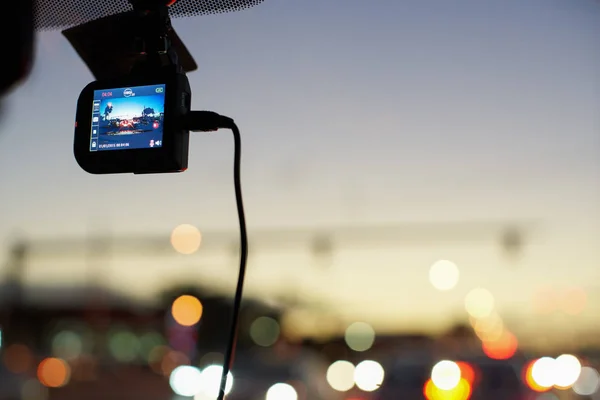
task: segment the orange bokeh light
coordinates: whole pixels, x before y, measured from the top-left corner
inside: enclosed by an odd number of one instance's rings
[[[28,347],[22,344],[13,344],[4,349],[3,359],[7,369],[13,373],[18,374],[23,373],[29,370],[29,368],[33,366],[33,356],[31,352]]]
[[[531,361],[527,364],[526,365],[524,369],[524,375],[525,381],[529,388],[534,391],[539,392],[544,392],[548,391],[552,388],[550,387],[544,387],[537,384],[533,378],[532,372],[533,368],[534,365],[537,360],[538,359]]]
[[[172,315],[177,323],[183,326],[192,326],[198,323],[202,317],[203,307],[200,301],[196,297],[188,295],[182,295],[173,302],[172,309]]]
[[[454,389],[448,390],[444,390],[437,388],[430,378],[426,383],[423,392],[424,395],[427,400],[468,400],[471,396],[471,385],[465,378],[461,378],[458,384]]]
[[[190,365],[190,360],[184,353],[172,350],[167,352],[163,357],[161,363],[160,368],[164,376],[169,376],[174,369],[182,365]]]
[[[471,365],[465,362],[459,362],[455,363],[459,366],[461,373],[461,378],[463,378],[472,385],[475,379],[475,371]]]
[[[514,356],[518,348],[518,342],[516,337],[511,332],[505,331],[498,340],[490,341],[482,341],[482,350],[489,358],[499,360],[505,360],[510,358]]]
[[[63,360],[56,358],[46,358],[38,365],[37,375],[40,382],[46,387],[55,388],[61,387],[65,385],[69,382],[71,371],[69,365]]]

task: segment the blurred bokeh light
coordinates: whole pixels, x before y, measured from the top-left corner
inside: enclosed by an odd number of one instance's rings
[[[169,382],[172,389],[177,395],[188,397],[192,397],[199,393],[202,389],[202,373],[198,368],[191,366],[179,366],[172,371],[169,378]]]
[[[532,390],[536,392],[545,392],[551,389],[551,386],[543,386],[539,385],[533,375],[533,368],[537,360],[537,359],[528,362],[525,366],[523,376],[524,376],[524,380],[527,386]]]
[[[278,322],[274,319],[269,317],[259,317],[251,324],[249,333],[253,341],[258,345],[263,347],[267,347],[271,346],[275,344],[279,338],[280,334],[280,326]]]
[[[482,348],[485,354],[492,359],[501,360],[507,360],[514,356],[518,349],[518,341],[515,335],[507,330],[503,330],[499,337],[492,340],[482,340]]]
[[[171,244],[176,251],[182,254],[189,255],[195,253],[200,247],[202,239],[202,236],[199,230],[195,226],[188,224],[181,224],[173,229],[171,236]]]
[[[68,360],[76,358],[82,354],[83,348],[83,344],[80,335],[74,332],[70,331],[61,331],[55,336],[53,340],[52,345],[53,354],[57,357],[62,358]]]
[[[549,388],[553,387],[556,381],[555,370],[555,359],[550,357],[541,357],[534,362],[531,371],[531,376],[536,385],[541,388]]]
[[[190,295],[182,295],[175,300],[172,305],[171,310],[173,318],[177,323],[183,326],[193,326],[199,322],[203,313],[203,306],[199,299]]]
[[[494,312],[489,315],[485,317],[479,318],[475,318],[471,317],[471,323],[477,336],[484,342],[491,342],[499,340],[505,330],[503,322],[499,315]]]
[[[140,354],[141,345],[137,336],[131,331],[123,329],[124,330],[114,330],[109,336],[109,348],[112,355],[115,359],[124,362],[130,362],[136,359]]]
[[[45,386],[51,388],[56,388],[64,386],[69,382],[71,374],[71,368],[67,362],[61,359],[55,358],[47,358],[40,362],[38,367],[37,374],[39,381]]]
[[[294,387],[288,384],[284,383],[277,383],[270,387],[267,392],[265,400],[298,400],[298,396],[297,392]]]
[[[477,288],[472,290],[466,295],[465,300],[465,308],[469,315],[475,318],[483,318],[487,317],[494,311],[495,301],[493,296],[487,289],[481,288]]]
[[[345,340],[348,347],[355,351],[359,352],[363,352],[368,350],[372,347],[375,340],[375,332],[373,328],[368,324],[364,322],[356,322],[347,327],[345,334]]]
[[[474,368],[468,363],[466,362],[459,362],[455,363],[459,366],[460,370],[460,376],[472,385],[474,382],[476,377]]]
[[[438,388],[442,390],[448,391],[454,389],[458,385],[461,378],[461,370],[458,364],[452,361],[448,360],[442,360],[435,364],[432,369],[431,374],[431,379],[434,385]]]
[[[472,389],[471,388],[471,384],[465,379],[460,378],[458,382],[452,389],[446,390],[440,388],[435,385],[432,379],[427,380],[423,392],[424,395],[427,400],[467,400],[470,398]]]
[[[42,385],[38,379],[29,379],[25,381],[21,389],[21,400],[47,400],[49,396],[48,389],[43,385]]]
[[[202,370],[200,378],[201,388],[198,394],[200,399],[204,400],[207,398],[212,398],[216,399],[218,395],[221,382],[221,376],[223,372],[222,366],[218,365],[210,365]],[[234,379],[233,375],[230,371],[227,376],[225,391],[226,395],[230,393],[234,384]]]
[[[22,344],[12,344],[3,349],[3,358],[6,368],[10,371],[17,374],[27,372],[33,365],[33,355],[30,349],[26,346]]]
[[[173,370],[180,366],[190,365],[191,361],[185,354],[178,351],[170,350],[163,356],[160,367],[162,372],[164,376],[170,376]]]
[[[452,289],[458,284],[460,273],[456,264],[448,260],[439,260],[430,267],[429,278],[430,282],[435,289],[442,291],[447,291]]]
[[[581,370],[579,377],[573,386],[573,391],[577,394],[581,396],[591,396],[595,394],[599,391],[600,387],[600,374],[595,368],[587,366],[583,366]]]
[[[577,381],[580,375],[582,368],[581,362],[574,355],[568,354],[563,354],[556,358],[554,365],[555,371],[555,379],[554,386],[560,389],[567,389],[572,387]]]
[[[351,362],[343,360],[338,360],[330,365],[327,371],[326,376],[327,381],[334,390],[341,392],[349,391],[355,385],[355,366]]]
[[[385,376],[384,368],[378,362],[371,360],[366,360],[361,362],[355,367],[354,374],[354,382],[358,388],[366,392],[371,392],[378,389],[383,381]]]

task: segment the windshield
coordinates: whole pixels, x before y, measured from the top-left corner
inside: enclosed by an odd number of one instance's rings
[[[600,220],[600,51],[600,4],[592,0],[558,0],[333,2],[269,0],[243,11],[172,20],[174,27],[197,62],[198,70],[189,74],[193,110],[213,110],[236,119],[243,137],[242,180],[250,242],[250,251],[239,338],[228,399],[263,399],[291,388],[300,400],[373,399],[394,375],[393,365],[408,358],[431,360],[427,367],[391,380],[418,384],[421,395],[436,363],[480,358],[513,363],[515,375],[484,369],[485,380],[470,380],[458,372],[473,392],[519,383],[530,391],[591,395],[596,389]],[[77,98],[93,76],[58,30],[38,33],[35,67],[30,78],[5,101],[0,127],[1,345],[1,379],[0,400],[35,392],[49,400],[75,398],[167,399],[212,396],[226,346],[239,259],[239,234],[233,186],[233,142],[229,131],[191,134],[189,169],[179,174],[90,175],[80,169],[73,155],[73,131]],[[141,125],[161,124],[162,117],[152,103],[142,117],[124,116],[111,129],[131,134]],[[533,370],[530,363],[544,356],[553,360]]]

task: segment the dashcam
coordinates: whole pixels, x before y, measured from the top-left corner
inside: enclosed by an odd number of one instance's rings
[[[62,31],[97,79],[82,90],[77,103],[74,144],[75,159],[82,169],[93,174],[135,173],[139,174],[182,172],[188,168],[189,130],[183,122],[190,111],[191,91],[186,72],[196,68],[195,62],[172,28],[167,5],[162,1],[133,2],[134,10],[88,22]],[[118,44],[106,46],[106,42]]]
[[[78,102],[75,128],[74,151],[76,160],[82,169],[93,174],[133,173],[137,174],[152,173],[181,172],[187,169],[188,161],[189,132],[181,122],[184,116],[189,112],[191,96],[188,80],[184,73],[175,73],[143,78],[128,77],[120,79],[92,82],[81,92]]]
[[[168,7],[174,5],[177,0],[129,0],[134,10],[91,21],[63,31],[75,50],[87,65],[96,79],[82,90],[77,103],[74,142],[75,159],[82,169],[93,174],[133,173],[138,174],[181,172],[188,168],[189,131],[210,132],[223,128],[230,129],[234,138],[234,186],[240,226],[240,266],[234,301],[230,333],[224,360],[217,400],[225,399],[227,379],[233,360],[237,335],[248,251],[246,226],[241,187],[241,141],[239,129],[232,119],[209,111],[190,111],[191,92],[186,73],[196,68],[195,62],[171,26]]]

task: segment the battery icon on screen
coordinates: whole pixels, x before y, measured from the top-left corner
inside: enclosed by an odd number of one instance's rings
[[[163,88],[161,87],[157,88],[155,90],[156,93],[161,93],[163,92]]]

